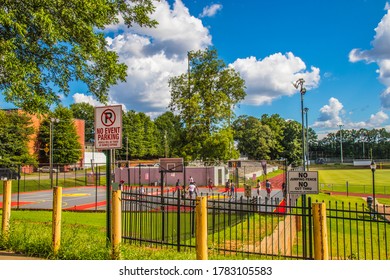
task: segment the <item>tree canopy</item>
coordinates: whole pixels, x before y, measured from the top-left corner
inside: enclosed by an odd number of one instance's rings
[[[55,111],[44,119],[40,127],[38,137],[38,141],[41,145],[40,152],[40,161],[44,163],[49,162],[49,153],[46,153],[43,149],[45,146],[54,150],[52,152],[53,156],[53,162],[57,164],[72,164],[76,163],[81,159],[82,155],[81,145],[78,140],[78,136],[74,122],[72,111],[68,108],[62,106],[58,106]],[[52,131],[53,147],[50,147],[50,122],[52,122]]]
[[[302,151],[301,145],[302,141],[301,136],[301,127],[299,123],[291,120],[287,121],[281,118],[277,113],[270,116],[264,114],[259,118],[244,115],[239,117],[233,122],[234,136],[235,141],[237,141],[237,147],[241,154],[246,156],[251,159],[257,160],[266,159],[277,159],[286,158],[289,163],[299,164]]]
[[[104,0],[100,1],[92,0],[5,0],[0,3],[0,92],[4,95],[5,100],[30,113],[47,113],[52,104],[58,104],[60,100],[59,94],[68,95],[70,91],[70,83],[74,81],[80,81],[86,84],[89,93],[93,94],[99,101],[106,103],[109,87],[120,81],[124,81],[126,76],[126,65],[118,62],[118,56],[115,52],[108,50],[106,41],[102,31],[107,25],[118,23],[118,16],[121,16],[127,25],[137,24],[141,26],[154,27],[157,23],[148,16],[154,11],[153,0]]]
[[[85,141],[90,143],[94,141],[94,108],[91,104],[83,102],[81,103],[75,103],[70,105],[70,110],[72,111],[74,119],[80,119],[85,121]]]
[[[188,72],[170,79],[169,83],[171,94],[171,101],[169,107],[173,112],[178,114],[184,125],[184,132],[182,153],[184,158],[191,159],[196,159],[225,160],[230,159],[231,153],[224,154],[222,158],[216,158],[216,153],[211,153],[205,143],[211,143],[218,146],[218,149],[233,150],[232,139],[233,134],[229,132],[230,128],[230,122],[234,116],[232,109],[245,97],[245,82],[235,70],[226,66],[224,62],[218,58],[216,49],[207,49],[202,51],[192,51],[188,53]],[[224,147],[219,146],[224,143]]]
[[[18,110],[6,111],[0,110],[0,118],[4,121],[0,129],[0,166],[7,166],[21,164],[34,164],[37,162],[35,157],[30,154],[28,147],[29,140],[31,139],[34,132],[30,117],[27,115],[17,111]]]

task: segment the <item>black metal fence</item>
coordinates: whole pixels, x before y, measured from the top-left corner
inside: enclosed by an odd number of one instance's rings
[[[329,202],[327,206],[328,244],[329,242],[329,259],[339,259],[388,260],[390,259],[390,209],[383,205],[376,205],[375,209],[369,205],[365,204],[349,204],[334,202]]]
[[[291,202],[260,198],[229,197],[222,194],[208,194],[208,201],[208,242],[209,254],[215,254],[241,258],[282,259],[313,259],[313,221],[310,196],[306,207],[302,207],[299,200]],[[196,229],[195,208],[195,199],[184,197],[178,193],[162,193],[160,188],[144,190],[138,187],[124,190],[122,194],[123,211],[122,224],[122,236],[125,242],[142,245],[161,247],[173,247],[180,251],[186,249],[191,250],[195,248]],[[328,246],[330,259],[389,259],[390,245],[390,228],[389,215],[386,211],[386,207],[377,206],[375,211],[364,204],[360,205],[345,205],[336,203],[327,205]]]
[[[250,198],[226,196],[222,194],[211,194],[199,194],[208,196],[208,246],[211,254],[220,254],[232,256],[239,255],[247,256],[251,255],[269,258],[286,258],[293,259],[312,258],[307,240],[302,237],[302,219],[311,220],[311,213],[300,206],[288,206],[278,200],[254,197]],[[165,193],[161,194],[161,190],[157,188],[145,190],[138,187],[124,190],[122,194],[123,213],[122,222],[122,236],[125,242],[136,243],[140,245],[168,246],[175,247],[179,252],[182,248],[195,249],[195,230],[196,226],[195,211],[195,199],[184,197],[178,192],[174,194]],[[311,236],[311,227],[303,235]]]
[[[24,192],[49,189],[53,186],[71,187],[88,186],[101,186],[106,184],[106,170],[105,165],[95,164],[94,168],[83,169],[76,167],[71,167],[71,165],[64,165],[54,164],[51,173],[48,165],[43,165],[33,168],[27,172],[22,172],[20,166],[5,168],[0,168],[0,180],[10,179],[14,180],[13,187],[13,192]],[[0,187],[0,193],[2,191]]]

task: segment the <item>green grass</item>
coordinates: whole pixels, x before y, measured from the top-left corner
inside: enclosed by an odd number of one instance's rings
[[[372,194],[373,189],[372,172],[369,168],[365,169],[344,169],[322,170],[318,171],[319,176],[319,180],[320,190],[329,191],[351,192],[360,193]],[[375,173],[375,190],[376,194],[385,194],[390,195],[390,169],[377,169]],[[347,181],[348,183],[348,189],[347,186]]]
[[[327,206],[328,205],[331,204],[331,205],[344,203],[345,204],[351,204],[356,205],[354,204],[362,205],[366,205],[365,201],[362,197],[354,196],[330,195],[321,193],[317,195],[307,195],[308,198],[309,196],[312,200],[312,204],[314,202],[325,202]]]
[[[320,194],[316,195],[307,195],[312,198],[312,202],[324,202],[328,210],[327,215],[332,217],[327,218],[329,253],[330,258],[335,259],[389,259],[390,249],[390,223],[378,222],[372,219],[370,212],[364,199],[360,197]]]
[[[52,212],[46,211],[19,211],[13,210],[11,216],[10,238],[6,241],[0,234],[0,249],[7,250],[41,258],[48,259],[85,260],[106,260],[111,259],[111,252],[106,241],[106,226],[105,228],[106,217],[106,213],[96,213],[62,212],[61,248],[57,256],[52,255],[52,226],[51,219]],[[181,260],[196,259],[195,252],[181,252],[179,255],[176,250],[170,249],[159,250],[146,246],[142,246],[123,244],[121,248],[122,259],[159,260],[174,259]]]
[[[5,240],[0,233],[0,250],[7,250],[31,256],[47,259],[82,260],[106,260],[111,259],[111,251],[106,242],[106,213],[100,213],[62,212],[61,246],[58,255],[54,256],[52,252],[52,212],[48,211],[29,211],[13,210],[11,214],[11,227],[9,240]],[[179,253],[176,248],[168,248],[156,244],[152,245],[129,244],[124,242],[121,246],[121,259],[130,260],[196,260],[196,250],[189,250],[183,247]],[[221,255],[217,253],[211,252],[208,259],[213,260],[258,259],[256,256],[226,255]],[[188,239],[187,241],[194,245],[196,241]],[[236,228],[232,227],[233,232],[237,232]],[[2,213],[0,210],[0,218],[2,218]]]

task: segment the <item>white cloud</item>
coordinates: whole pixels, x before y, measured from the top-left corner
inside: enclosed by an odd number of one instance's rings
[[[250,57],[242,59],[238,59],[230,65],[233,68],[240,73],[241,77],[245,80],[247,89],[247,97],[243,103],[255,105],[269,104],[274,100],[286,95],[290,96],[298,91],[291,84],[301,77],[305,80],[305,87],[309,89],[317,87],[320,79],[319,68],[313,67],[308,71],[305,64],[301,59],[290,52],[289,52],[284,55],[280,53],[273,54],[261,60],[258,60],[254,57]]]
[[[323,128],[331,128],[336,127],[343,122],[342,121],[340,114],[342,113],[343,107],[342,103],[337,99],[333,97],[329,99],[329,104],[324,106],[320,109],[320,115],[318,119],[313,125],[313,127],[318,128],[318,127]]]
[[[106,105],[104,104],[95,99],[93,96],[84,94],[82,93],[77,93],[72,96],[74,102],[72,103],[87,103],[95,107],[104,106]],[[119,103],[114,102],[116,101],[109,100],[108,104],[107,105],[118,105]],[[126,106],[123,104],[121,104],[124,111],[127,111]]]
[[[123,24],[123,20],[117,25],[112,25],[107,27],[109,37],[106,38],[109,48],[117,53],[121,62],[125,63],[128,67],[127,74],[127,81],[111,87],[109,97],[112,103],[125,104],[128,110],[140,111],[152,116],[166,111],[170,100],[170,93],[168,85],[169,78],[187,72],[187,51],[204,49],[212,45],[209,30],[205,27],[200,19],[192,16],[181,0],[176,0],[172,7],[164,0],[155,3],[156,9],[152,17],[159,22],[157,28],[141,28],[137,26],[128,28]],[[289,96],[299,92],[290,84],[300,78],[305,78],[305,85],[308,89],[317,87],[320,79],[319,69],[315,67],[308,69],[303,61],[292,53],[276,53],[261,60],[251,57],[237,60],[229,66],[239,71],[246,82],[247,90],[247,97],[243,103],[255,105],[268,104],[283,96]],[[214,5],[209,10],[215,12],[222,8]]]
[[[213,5],[205,7],[202,12],[199,16],[200,18],[207,17],[211,17],[215,15],[216,13],[222,9],[222,5],[220,4],[213,4]]]
[[[389,119],[389,116],[385,113],[382,111],[380,111],[375,114],[372,114],[367,122],[368,126],[375,127],[380,127],[383,123]]]
[[[153,2],[156,8],[154,13],[150,16],[158,22],[157,28],[147,28],[136,25],[130,28],[124,27],[123,20],[120,24],[113,26],[108,26],[106,30],[116,33],[122,33],[129,34],[126,37],[138,35],[138,39],[147,40],[150,42],[139,42],[143,46],[142,51],[143,55],[152,55],[163,51],[169,57],[177,56],[184,57],[188,51],[203,49],[211,44],[211,37],[207,28],[203,26],[202,20],[190,15],[188,8],[183,4],[181,0],[175,0],[172,9],[167,1],[162,0]]]
[[[74,101],[74,103],[87,103],[95,107],[98,106],[103,106],[103,104],[98,101],[92,96],[83,94],[84,93],[77,93],[72,96]]]
[[[379,67],[378,73],[380,82],[384,84],[388,88],[381,94],[381,104],[384,109],[390,109],[390,50],[389,46],[390,38],[390,16],[389,3],[386,3],[385,9],[387,12],[378,25],[375,29],[376,33],[372,42],[371,41],[372,49],[368,50],[354,49],[350,51],[349,58],[350,62],[366,61],[367,63],[371,63],[375,62]]]
[[[385,112],[381,111],[377,112],[376,114],[372,114],[368,120],[360,122],[353,122],[348,120],[344,115],[345,113],[343,109],[344,107],[342,103],[336,98],[333,97],[329,99],[329,104],[323,106],[320,110],[320,115],[317,120],[312,126],[314,128],[337,128],[342,123],[344,129],[376,128],[380,127],[390,118]]]
[[[152,116],[166,111],[170,100],[170,94],[168,86],[168,81],[170,77],[179,75],[186,72],[187,66],[187,51],[204,49],[212,44],[208,28],[204,27],[201,20],[191,15],[181,0],[176,0],[172,8],[165,0],[155,2],[156,9],[152,17],[157,20],[159,24],[156,28],[141,28],[137,26],[128,29],[121,23],[115,26],[109,26],[108,30],[117,35],[106,38],[110,49],[118,53],[120,61],[128,65],[127,76],[127,81],[112,87],[110,91],[110,98],[117,103],[127,104],[128,109],[140,111]]]

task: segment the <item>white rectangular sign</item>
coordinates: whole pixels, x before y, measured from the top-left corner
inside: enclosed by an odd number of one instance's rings
[[[317,194],[319,193],[318,172],[316,171],[289,171],[288,174],[288,178],[287,182],[288,188],[288,193],[291,194]]]
[[[122,148],[122,105],[115,105],[113,106],[95,107],[94,113],[95,119],[95,149],[102,149],[106,150],[111,149],[118,149]]]

